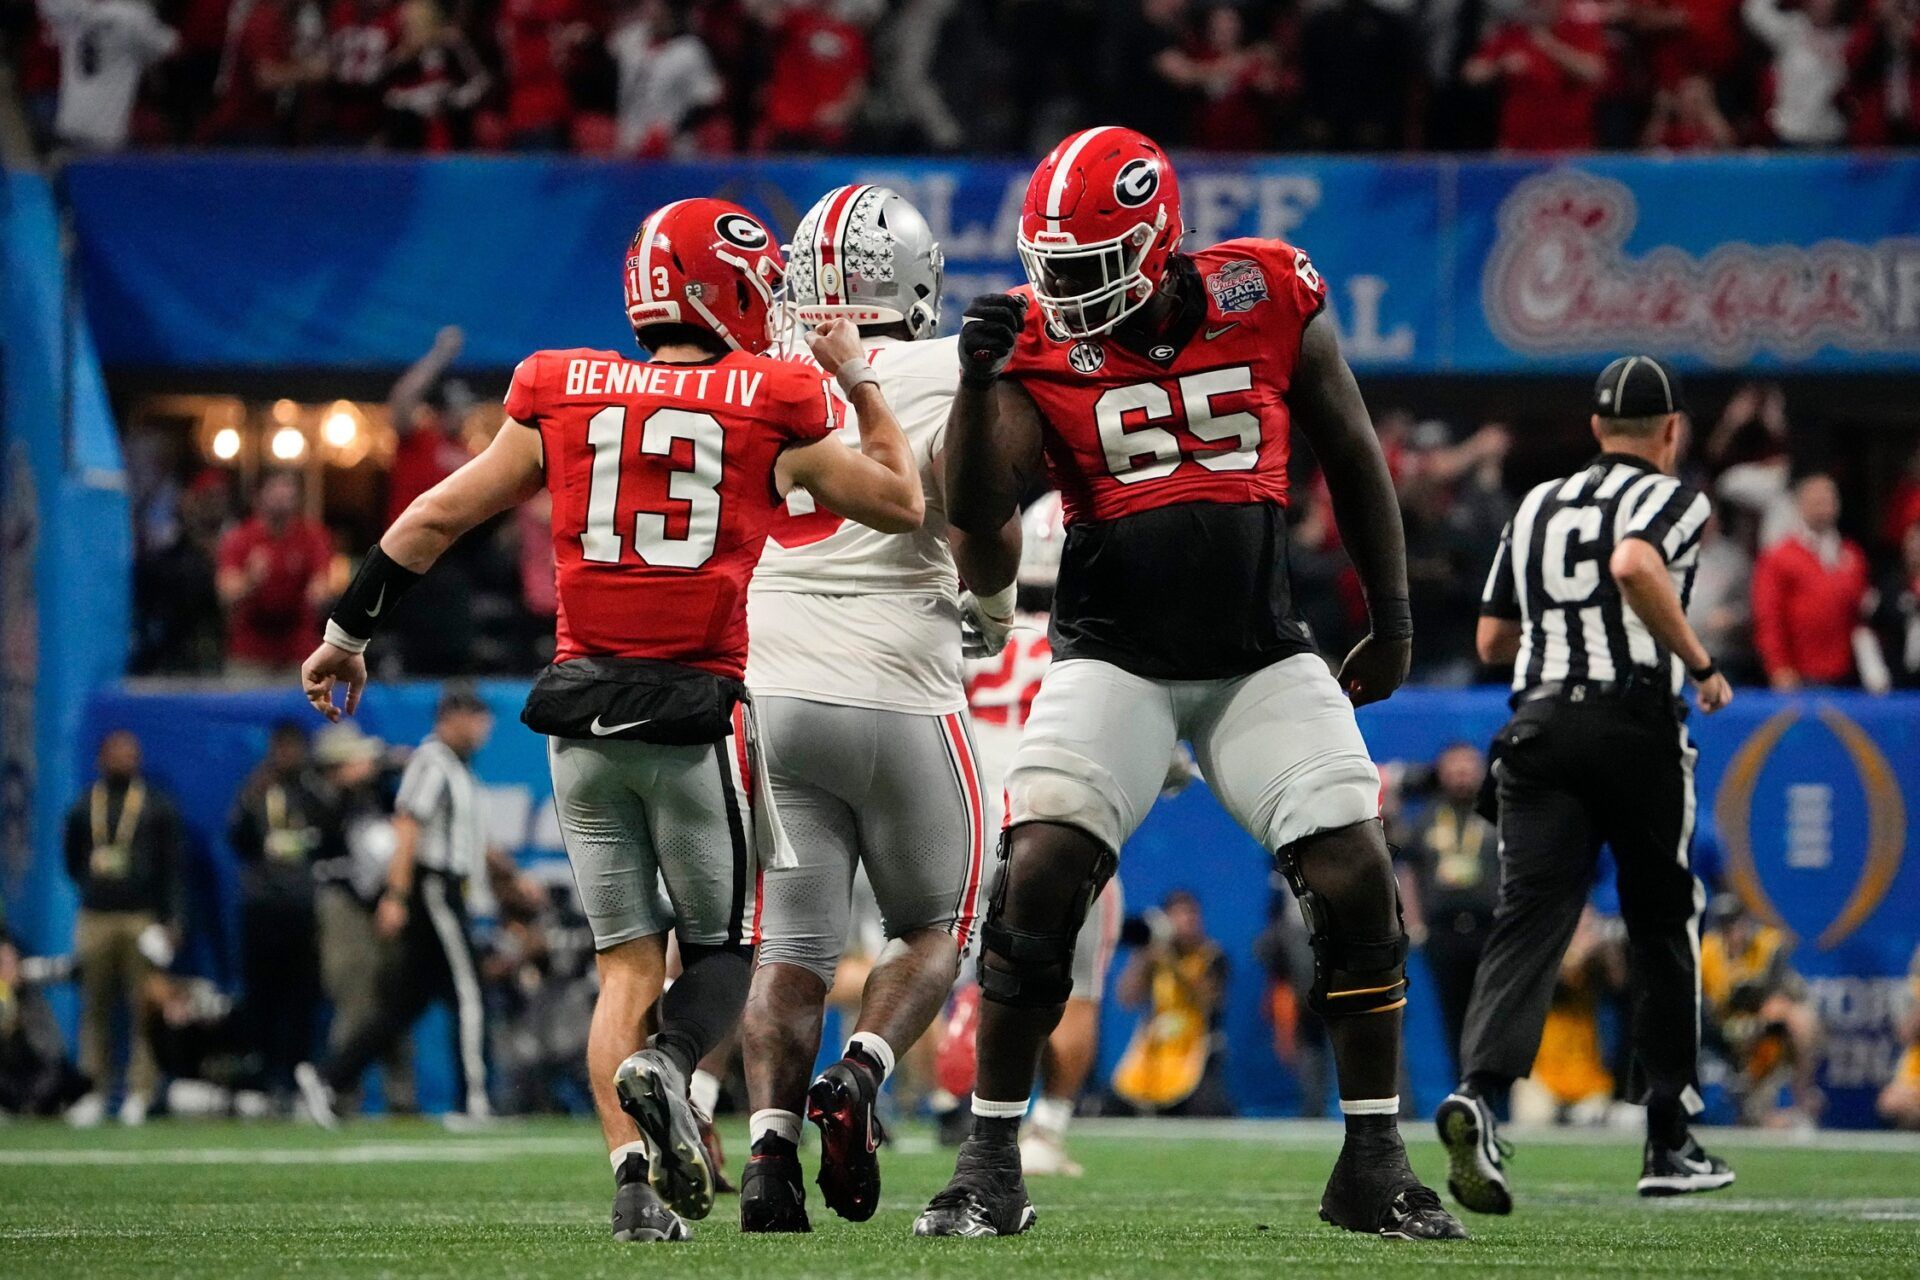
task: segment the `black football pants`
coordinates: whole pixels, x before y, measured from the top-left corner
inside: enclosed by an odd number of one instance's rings
[[[1523,704],[1497,739],[1501,884],[1495,920],[1477,971],[1461,1049],[1464,1075],[1514,1080],[1530,1073],[1564,954],[1593,886],[1598,850],[1604,842],[1613,852],[1631,969],[1634,1047],[1649,1101],[1678,1102],[1689,1114],[1699,1111],[1696,1070],[1700,1031],[1699,920],[1705,896],[1688,863],[1695,809],[1694,750],[1681,723],[1664,706],[1615,698],[1574,699],[1562,696]]]

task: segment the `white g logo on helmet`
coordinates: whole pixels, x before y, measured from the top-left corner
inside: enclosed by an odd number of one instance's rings
[[[725,241],[745,250],[758,250],[766,248],[770,242],[768,234],[754,219],[740,213],[726,213],[716,220],[715,231]]]
[[[1160,185],[1159,167],[1152,159],[1145,157],[1136,157],[1121,168],[1115,179],[1115,196],[1123,206],[1134,208],[1144,205],[1155,195]]]

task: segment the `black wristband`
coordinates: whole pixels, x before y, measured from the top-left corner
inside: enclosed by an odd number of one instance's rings
[[[394,604],[421,579],[422,575],[407,569],[393,560],[376,544],[369,552],[330,615],[330,621],[348,636],[363,642],[372,638],[381,622],[390,616]]]
[[[1719,674],[1717,663],[1710,658],[1709,662],[1701,668],[1688,668],[1688,675],[1695,683],[1703,683]]]
[[[1402,596],[1368,600],[1371,635],[1376,638],[1394,640],[1411,638],[1413,634],[1410,601]]]

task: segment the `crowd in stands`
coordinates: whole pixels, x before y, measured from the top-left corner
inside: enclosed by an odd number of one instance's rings
[[[0,5],[18,89],[44,135],[72,149],[111,150],[126,145],[338,146],[404,150],[521,149],[632,157],[774,151],[1031,152],[1090,122],[1126,122],[1170,146],[1206,150],[1720,149],[1748,145],[1811,147],[1899,144],[1920,140],[1920,4],[1905,0],[998,0],[966,6],[951,0],[5,0]]]

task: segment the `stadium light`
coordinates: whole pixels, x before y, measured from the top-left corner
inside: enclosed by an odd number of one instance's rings
[[[279,461],[288,462],[297,460],[305,453],[307,446],[306,438],[298,428],[287,425],[275,431],[271,437],[269,446],[273,457]]]
[[[349,402],[338,400],[322,423],[321,434],[326,444],[335,449],[344,449],[351,445],[359,434],[360,423]]]
[[[216,460],[223,462],[231,462],[237,458],[241,450],[242,440],[239,430],[231,427],[226,427],[218,430],[213,436],[211,442],[211,453]]]

